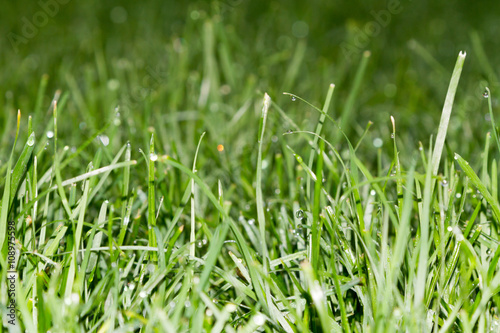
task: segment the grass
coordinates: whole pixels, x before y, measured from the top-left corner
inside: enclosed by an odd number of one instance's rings
[[[7,321],[12,254],[17,278],[15,286],[17,331],[39,332],[477,332],[498,331],[500,303],[498,165],[500,146],[495,119],[497,86],[494,61],[489,62],[483,34],[467,33],[472,51],[439,58],[429,35],[428,44],[412,40],[393,73],[381,54],[393,25],[371,39],[370,49],[347,59],[335,52],[333,66],[317,53],[329,51],[319,36],[320,26],[310,21],[310,37],[290,44],[278,27],[269,24],[274,8],[267,8],[262,19],[245,21],[245,13],[257,10],[250,3],[225,2],[206,9],[202,3],[187,8],[188,18],[157,55],[152,48],[130,49],[130,57],[120,56],[118,38],[126,30],[97,37],[77,29],[82,38],[82,48],[91,47],[91,60],[83,60],[80,70],[73,69],[80,60],[64,56],[60,64],[48,66],[50,75],[37,76],[22,96],[23,84],[7,81],[16,94],[1,96],[3,132],[0,138],[0,285],[0,311],[3,322],[0,331],[16,331]],[[45,31],[26,46],[55,59],[54,50],[43,45]],[[146,6],[142,12],[128,3],[128,15],[150,15],[153,23],[155,10]],[[161,33],[138,25],[156,41],[162,41]],[[69,4],[60,10],[71,17],[72,10],[90,8]],[[351,34],[363,19],[358,18],[345,24]],[[404,12],[391,23],[399,27],[406,16]],[[306,11],[297,4],[289,16]],[[485,109],[489,122],[475,115]],[[54,17],[56,26],[66,19],[63,15]],[[479,84],[480,96],[468,95]],[[416,73],[423,67],[430,72],[420,77]],[[405,79],[387,79],[388,72]],[[286,17],[282,23],[291,25],[295,19]],[[99,37],[112,44],[102,48]],[[96,7],[98,16],[108,10]],[[423,10],[418,3],[411,10]],[[138,47],[148,44],[137,39]],[[68,48],[77,47],[68,40]]]

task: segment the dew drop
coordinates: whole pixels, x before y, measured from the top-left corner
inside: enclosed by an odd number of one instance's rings
[[[50,139],[54,137],[54,132],[52,131],[47,131],[46,135],[48,139],[49,138]]]
[[[141,291],[139,294],[139,295],[141,298],[145,298],[147,295],[148,294],[144,291]]]
[[[203,242],[201,240],[196,243],[196,244],[198,248],[201,248],[203,246]]]
[[[248,222],[248,224],[252,225],[255,224],[255,219],[249,219]]]
[[[451,226],[448,226],[447,229],[450,233],[453,229]]]
[[[447,187],[448,185],[448,181],[444,179],[443,179],[441,183],[441,184],[443,187]]]
[[[375,190],[371,190],[370,193],[370,195],[375,196],[376,195],[376,191]]]
[[[253,317],[253,320],[256,325],[260,326],[264,325],[264,324],[266,320],[265,316],[261,314],[257,314],[257,315]]]
[[[156,161],[158,159],[158,155],[154,153],[150,153],[150,157],[149,155],[151,161]]]
[[[228,303],[225,307],[228,312],[233,312],[237,310],[237,306],[236,305],[232,303]]]
[[[35,142],[35,137],[33,132],[28,139],[27,144],[29,146],[33,146]]]
[[[296,101],[296,97],[294,96],[292,96],[291,99],[292,101]]]
[[[395,138],[395,134],[393,133],[391,133],[391,138],[394,139]]]
[[[304,217],[304,211],[300,209],[298,210],[297,210],[295,214],[296,218],[299,218],[300,219]]]
[[[375,138],[373,141],[373,145],[375,148],[379,148],[382,147],[383,144],[383,140],[380,138]]]
[[[486,92],[483,92],[482,96],[484,97],[482,98],[488,98],[489,96],[489,95],[488,91],[484,91]]]
[[[100,140],[103,145],[104,146],[108,146],[110,141],[108,136],[104,135],[100,135],[99,138]]]

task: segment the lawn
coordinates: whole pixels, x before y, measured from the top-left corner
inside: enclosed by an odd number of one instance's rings
[[[366,2],[289,2],[236,0],[164,2],[40,0],[3,3],[0,51],[0,254],[0,332],[500,332],[500,210],[498,180],[500,141],[496,123],[499,119],[499,3],[476,4],[461,0],[442,2],[395,0]]]

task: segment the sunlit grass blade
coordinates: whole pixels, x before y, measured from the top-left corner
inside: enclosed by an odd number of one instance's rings
[[[432,175],[437,175],[440,163],[442,153],[450,119],[454,101],[455,95],[457,89],[461,74],[466,55],[466,52],[460,52],[458,56],[448,89],[443,108],[440,122],[434,148],[432,158]]]
[[[362,55],[361,60],[348,96],[343,108],[342,112],[340,116],[340,128],[344,131],[346,127],[351,125],[351,121],[354,114],[353,110],[358,98],[363,80],[363,78],[367,68],[369,58],[371,57],[371,51],[364,51]],[[335,136],[335,143],[339,141],[342,136],[339,130]]]
[[[269,265],[269,261],[267,244],[266,239],[266,220],[264,210],[264,203],[262,191],[262,160],[264,136],[268,112],[271,105],[271,99],[266,93],[263,100],[263,105],[261,117],[259,125],[258,140],[258,150],[256,170],[256,198],[257,218],[259,226],[260,236],[260,242],[263,264],[264,275],[268,275]],[[266,290],[265,291],[267,302],[271,302],[269,288],[268,286],[264,286]]]

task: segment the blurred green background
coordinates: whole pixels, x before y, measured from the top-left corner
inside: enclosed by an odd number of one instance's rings
[[[344,107],[364,50],[371,50],[371,55],[353,111],[352,122],[345,130],[355,142],[369,120],[374,121],[366,154],[375,153],[371,141],[378,136],[389,146],[390,115],[394,115],[401,141],[416,149],[419,139],[426,145],[436,129],[452,69],[459,51],[467,51],[467,57],[450,126],[450,147],[465,154],[478,150],[490,126],[486,116],[486,102],[481,95],[485,86],[489,86],[494,97],[498,95],[499,27],[498,15],[500,3],[491,1],[476,3],[464,0],[434,1],[289,1],[285,2],[237,0],[173,2],[43,0],[39,2],[11,1],[2,3],[0,73],[0,124],[3,131],[0,156],[5,157],[13,140],[16,109],[34,116],[35,131],[45,131],[52,118],[46,111],[56,90],[68,93],[68,102],[61,114],[60,135],[67,145],[80,145],[83,139],[74,132],[80,130],[84,137],[103,127],[104,123],[114,117],[115,107],[120,107],[121,123],[110,141],[118,147],[128,140],[147,146],[150,126],[166,128],[173,138],[181,139],[180,148],[192,152],[201,132],[206,130],[214,142],[233,142],[245,131],[255,135],[262,93],[266,92],[304,129],[314,129],[318,114],[302,103],[293,103],[282,91],[293,92],[320,107],[324,99],[330,82],[337,84],[331,116],[338,118]],[[43,113],[35,110],[40,81],[45,73],[50,77],[44,94]],[[277,115],[271,118],[276,136],[285,132],[289,126]],[[233,118],[246,102],[256,111],[238,121]],[[163,151],[169,151],[170,138],[162,137]],[[327,138],[334,129],[331,123],[325,134]],[[185,121],[198,122],[191,129]]]

